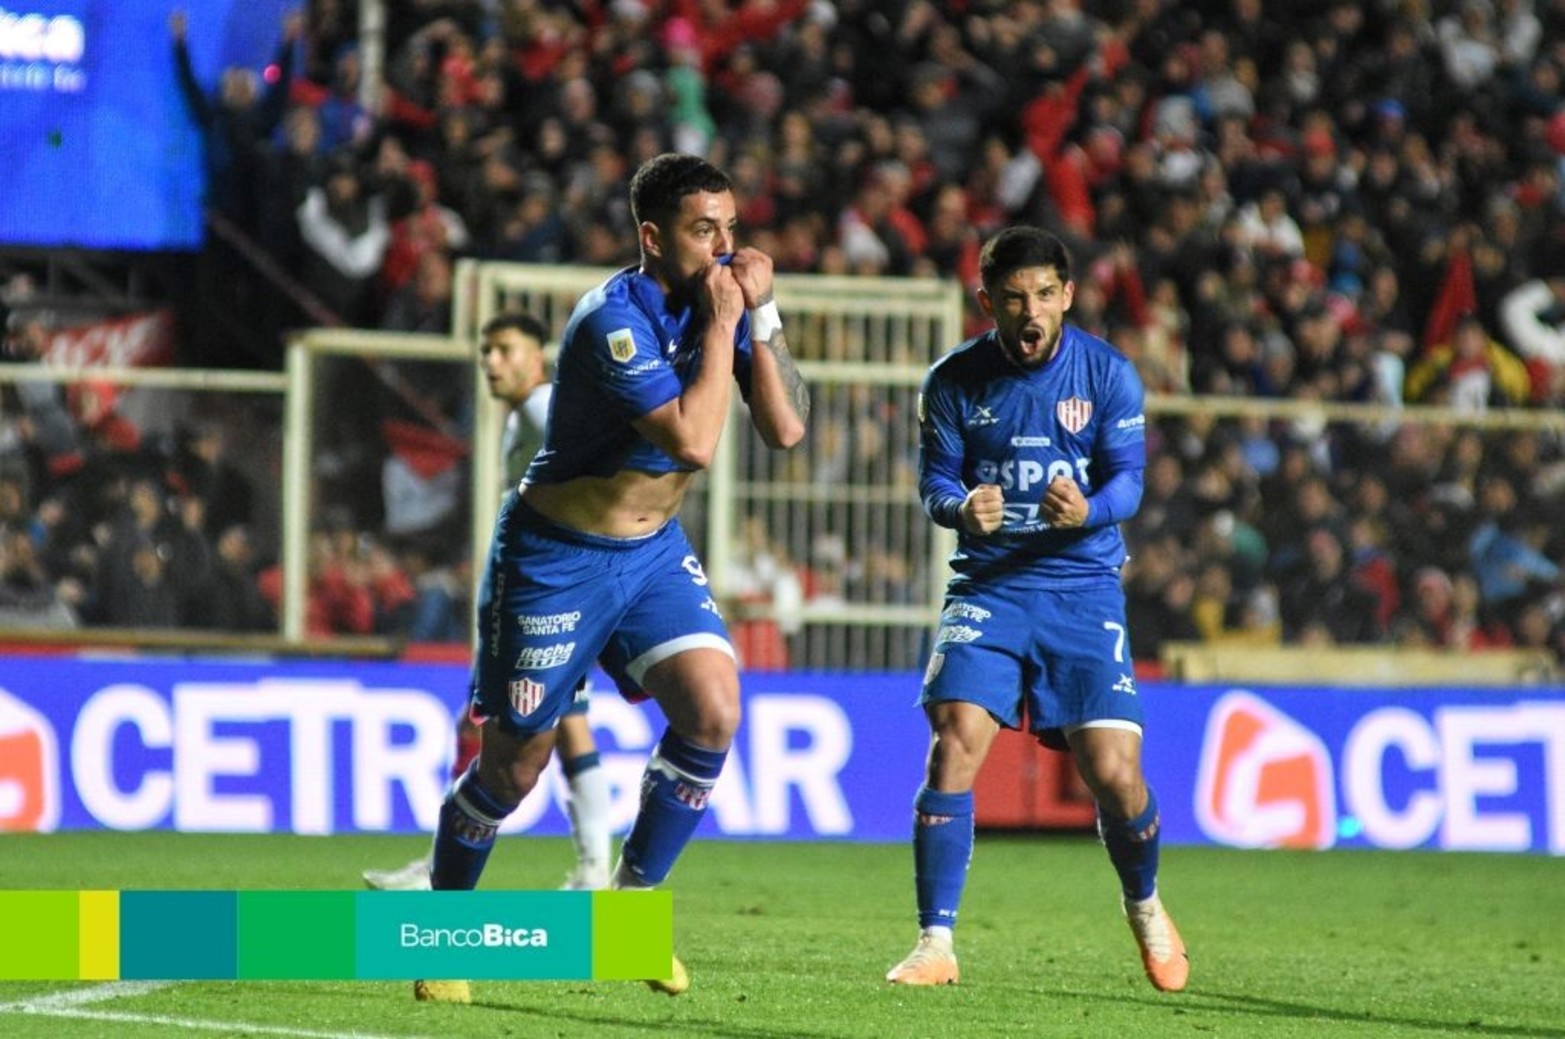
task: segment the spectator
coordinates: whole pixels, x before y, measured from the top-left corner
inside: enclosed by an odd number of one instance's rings
[[[433,166],[423,159],[407,162],[405,177],[399,179],[413,188],[413,199],[410,210],[393,221],[389,240],[380,271],[380,290],[386,300],[392,298],[412,280],[423,256],[431,252],[460,253],[468,247],[470,238],[466,225],[455,211],[441,204],[438,197],[438,179]]]
[[[1481,519],[1468,542],[1468,548],[1484,607],[1506,616],[1531,593],[1558,581],[1562,573],[1560,565],[1547,557],[1542,550],[1548,536],[1549,522],[1540,515],[1518,508],[1516,494],[1509,480],[1497,475],[1490,475],[1481,480],[1479,502]]]
[[[449,334],[451,329],[452,297],[452,263],[445,250],[431,249],[418,256],[413,277],[392,296],[387,305],[381,323],[384,328],[397,331],[438,335]]]
[[[363,326],[367,321],[371,307],[374,274],[380,269],[391,238],[384,197],[366,197],[356,160],[349,153],[339,152],[332,156],[324,186],[311,187],[296,214],[301,237],[306,247],[303,277],[328,306],[350,324]]]
[[[277,620],[272,606],[260,592],[259,571],[249,530],[240,523],[224,528],[216,538],[214,564],[203,580],[192,589],[190,600],[192,608],[184,621],[191,628],[238,633],[276,632]]]
[[[327,169],[326,155],[322,148],[319,118],[313,107],[299,105],[288,109],[283,121],[283,144],[267,151],[262,169],[263,190],[260,198],[258,240],[287,270],[298,270],[303,260],[305,248],[296,214],[305,202],[311,188],[325,180]]]
[[[312,3],[303,72],[276,146],[233,124],[266,158],[258,226],[261,245],[353,324],[440,329],[439,303],[411,292],[387,309],[428,248],[454,256],[446,212],[477,232],[476,255],[533,262],[619,264],[636,241],[620,188],[629,164],[673,132],[734,160],[744,221],[788,272],[939,273],[969,280],[973,239],[1012,219],[1069,228],[1109,264],[1086,264],[1073,311],[1080,323],[1118,334],[1148,382],[1182,390],[1182,345],[1196,391],[1285,399],[1401,401],[1452,401],[1471,407],[1565,402],[1565,302],[1565,260],[1549,251],[1560,230],[1565,139],[1557,10],[1519,0],[1438,3],[1428,15],[1343,3],[1120,4],[969,5],[959,20],[939,5],[814,4],[674,5],[502,5],[490,26],[475,3],[391,5],[391,82],[364,84],[387,100],[373,111],[357,106],[362,67],[350,4]],[[1460,591],[1469,538],[1488,523],[1469,438],[1389,421],[1374,429],[1253,420],[1236,436],[1254,474],[1294,473],[1295,458],[1320,477],[1354,550],[1402,576],[1437,565]],[[65,403],[57,383],[5,389],[5,458],[25,470],[47,521],[38,552],[53,581],[78,581],[87,614],[99,605],[91,530],[126,473],[163,472],[165,444],[92,392]],[[1246,482],[1218,472],[1214,429],[1175,421],[1166,448],[1184,494],[1154,498],[1129,534],[1139,545],[1173,531],[1188,544],[1175,569],[1193,580],[1229,567],[1228,620],[1267,609],[1211,533],[1215,506],[1194,485]],[[1560,509],[1559,447],[1547,437],[1511,459],[1486,438],[1482,471],[1507,478],[1523,516]],[[834,464],[898,478],[888,415],[843,425]],[[1416,347],[1435,305],[1472,313],[1493,342],[1459,357],[1460,335]],[[369,198],[384,192],[388,220],[402,217],[404,170],[427,182],[426,162],[438,187],[419,196],[439,214],[380,231]],[[363,525],[379,527],[382,398],[369,394],[368,445]],[[346,160],[327,157],[332,140],[377,157],[348,201],[331,190]],[[11,291],[10,348],[34,357],[49,333]],[[1287,571],[1303,530],[1268,521],[1268,573]],[[203,498],[209,535],[246,518],[187,485],[181,462],[169,489]],[[238,74],[231,85],[253,118],[280,92]],[[860,590],[870,562],[850,557],[826,583]],[[1286,481],[1266,480],[1265,514],[1292,507]],[[652,84],[679,97],[676,116],[648,106]],[[218,202],[234,182],[214,178],[213,208],[241,211],[256,201]],[[996,111],[1024,113],[1025,132],[1005,132]],[[1557,563],[1561,539],[1545,532],[1538,551]],[[1253,510],[1231,509],[1238,532],[1261,521]],[[216,121],[232,118],[220,95],[203,101]],[[1517,396],[1514,352],[1530,372],[1524,395]],[[809,341],[799,348],[833,356],[844,344]],[[323,216],[307,245],[299,212]],[[397,245],[362,269],[378,238]],[[1379,596],[1380,620],[1408,615]],[[857,194],[873,178],[881,199]]]
[[[27,531],[6,523],[0,525],[0,628],[19,628],[71,629],[78,626],[79,620],[75,612],[56,588],[40,558],[32,538]]]
[[[281,120],[292,80],[294,50],[303,30],[303,16],[296,10],[285,16],[281,41],[273,64],[277,74],[262,91],[258,74],[249,68],[229,67],[222,71],[220,90],[211,100],[196,77],[187,44],[188,18],[183,10],[176,10],[168,17],[179,87],[191,115],[202,130],[207,171],[207,201],[211,208],[232,218],[242,229],[253,231],[258,228],[265,143]]]
[[[1357,585],[1348,567],[1343,543],[1337,534],[1326,526],[1316,526],[1306,534],[1304,558],[1293,571],[1280,579],[1280,605],[1285,639],[1310,644],[1348,644],[1378,642],[1384,637],[1377,620],[1377,605],[1372,595]]]
[[[1260,263],[1284,263],[1304,255],[1303,234],[1298,224],[1288,211],[1286,195],[1281,188],[1273,187],[1265,190],[1257,201],[1245,205],[1241,208],[1238,225],[1240,245],[1252,252]]]
[[[1544,253],[1544,258],[1537,268],[1542,275],[1519,284],[1502,299],[1499,310],[1502,329],[1511,345],[1526,361],[1532,376],[1532,399],[1542,402],[1565,400],[1565,244],[1553,243]]]
[[[1519,406],[1529,400],[1530,380],[1525,365],[1501,344],[1490,337],[1477,316],[1469,312],[1460,316],[1451,333],[1450,342],[1436,345],[1407,374],[1405,389],[1407,398],[1415,402],[1444,404],[1462,411],[1481,412],[1492,406],[1506,407]]]

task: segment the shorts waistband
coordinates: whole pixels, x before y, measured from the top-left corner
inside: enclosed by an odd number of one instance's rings
[[[671,519],[657,529],[647,534],[632,538],[620,538],[583,531],[555,522],[525,503],[518,494],[513,500],[512,506],[516,514],[518,526],[532,533],[555,540],[596,549],[614,551],[631,550],[648,544],[675,526],[677,519]]]

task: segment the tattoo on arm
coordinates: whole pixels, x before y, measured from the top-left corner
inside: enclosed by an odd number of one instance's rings
[[[789,352],[784,333],[779,329],[764,345],[772,354],[777,364],[779,373],[788,392],[793,408],[801,421],[808,423],[811,405],[810,393]]]

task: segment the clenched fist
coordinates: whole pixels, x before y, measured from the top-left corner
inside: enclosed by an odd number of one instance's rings
[[[1087,502],[1078,485],[1072,478],[1057,475],[1049,484],[1040,503],[1040,514],[1053,528],[1076,528],[1085,524],[1088,512]]]
[[[982,484],[970,490],[959,510],[959,517],[965,530],[970,533],[984,535],[992,533],[1000,528],[1004,517],[1004,497],[1000,486],[992,484]]]

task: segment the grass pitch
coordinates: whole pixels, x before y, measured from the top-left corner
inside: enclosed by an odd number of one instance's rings
[[[690,1037],[696,1039],[957,1039],[1018,1036],[1109,1037],[1565,1037],[1565,863],[1546,857],[1417,853],[1271,853],[1177,847],[1165,849],[1161,888],[1193,957],[1190,989],[1179,995],[1161,995],[1148,985],[1117,903],[1114,876],[1100,847],[1085,837],[980,837],[957,936],[964,981],[955,988],[908,991],[881,980],[915,939],[910,849],[894,845],[696,842],[675,872],[676,948],[694,975],[690,993],[672,1000],[632,983],[475,983],[473,1006],[416,1004],[407,983],[184,983],[144,988],[83,983],[0,982],[0,1037],[7,1039],[142,1039],[165,1036],[300,1037]],[[0,888],[328,889],[357,887],[363,867],[399,865],[425,848],[423,839],[382,837],[199,836],[152,833],[0,835]],[[570,860],[564,840],[503,837],[485,874],[483,888],[554,887]]]

